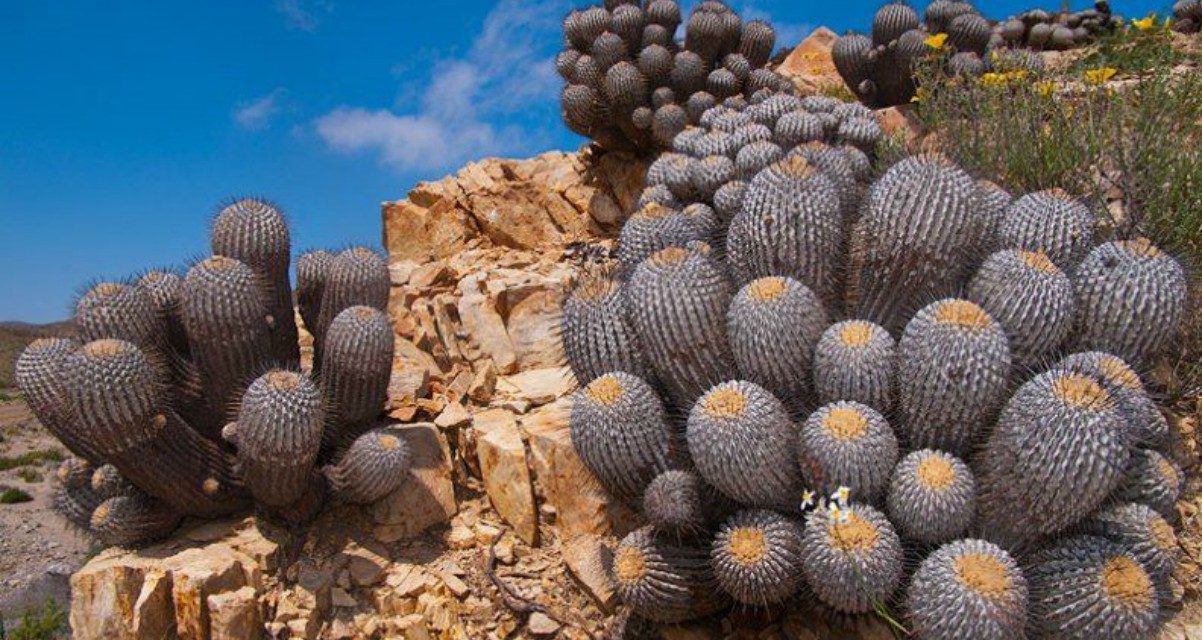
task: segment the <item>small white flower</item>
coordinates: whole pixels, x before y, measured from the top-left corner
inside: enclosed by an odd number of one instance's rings
[[[806,490],[802,493],[801,507],[804,512],[811,509],[815,506],[816,496],[814,491]]]
[[[845,486],[840,486],[831,496],[832,501],[841,506],[845,506],[849,503],[850,497],[850,489]]]

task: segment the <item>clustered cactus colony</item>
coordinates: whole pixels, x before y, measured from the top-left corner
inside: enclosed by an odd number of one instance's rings
[[[1144,238],[1094,243],[1094,218],[1088,208],[1058,189],[1014,198],[992,183],[977,181],[943,156],[928,153],[902,159],[870,182],[870,159],[880,131],[863,106],[780,93],[724,100],[703,113],[650,167],[640,207],[621,230],[616,266],[587,275],[564,304],[564,350],[582,388],[573,396],[571,437],[584,463],[614,496],[642,510],[647,523],[619,543],[613,568],[619,595],[635,614],[653,622],[674,623],[740,605],[767,606],[807,593],[839,612],[854,613],[900,604],[916,637],[929,639],[1059,637],[1151,638],[1176,558],[1172,509],[1181,487],[1181,471],[1168,456],[1169,426],[1137,375],[1172,337],[1185,312],[1187,286],[1181,264]],[[878,26],[880,42],[895,42],[914,27],[913,15]],[[904,558],[926,557],[908,574]]]
[[[403,439],[386,428],[371,428],[385,400],[393,353],[393,331],[385,312],[390,282],[385,261],[375,252],[357,246],[337,253],[314,251],[299,258],[297,296],[302,318],[315,340],[314,371],[302,371],[289,273],[291,239],[282,214],[267,201],[242,198],[221,209],[212,224],[212,256],[196,262],[183,276],[169,271],[151,271],[134,280],[96,284],[80,297],[74,312],[80,338],[51,338],[34,341],[17,360],[17,381],[39,419],[75,456],[61,463],[55,504],[65,517],[106,544],[130,545],[165,536],[186,516],[216,517],[256,504],[264,515],[295,525],[312,516],[328,494],[351,503],[372,502],[398,487],[408,468],[410,455]]]
[[[917,12],[902,0],[895,0],[881,7],[874,16],[870,36],[851,32],[837,40],[832,52],[835,65],[845,83],[861,101],[871,106],[880,107],[907,103],[916,95],[915,65],[932,55],[935,48],[947,47],[951,54],[943,59],[944,71],[953,76],[979,76],[989,71],[1036,70],[1042,68],[1043,61],[1032,50],[1064,50],[1085,44],[1121,25],[1122,18],[1111,14],[1107,0],[1099,0],[1094,8],[1072,13],[1051,13],[1041,10],[1026,11],[1005,21],[992,22],[980,14],[972,4],[964,0],[935,0],[927,6],[921,20]]]
[[[606,0],[605,4],[571,12],[564,21],[565,48],[556,59],[557,70],[566,82],[561,98],[563,120],[569,128],[607,149],[649,153],[668,147],[675,135],[691,124],[695,125],[703,111],[732,96],[750,98],[758,93],[793,90],[790,81],[765,68],[775,46],[775,32],[769,24],[754,19],[745,23],[726,4],[713,0],[699,2],[685,22],[683,43],[674,39],[682,20],[682,10],[677,0]]]
[[[1179,0],[1172,6],[1173,16],[1172,28],[1179,33],[1190,34],[1195,34],[1202,31],[1202,0]]]

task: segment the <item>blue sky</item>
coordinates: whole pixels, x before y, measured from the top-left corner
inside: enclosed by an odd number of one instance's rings
[[[0,13],[0,243],[0,320],[49,321],[67,317],[77,287],[95,278],[118,278],[147,267],[181,264],[207,252],[206,224],[218,203],[234,195],[261,195],[277,201],[291,217],[294,248],[380,243],[379,204],[403,197],[416,182],[446,175],[469,160],[491,155],[524,156],[551,149],[576,149],[582,141],[562,127],[556,110],[560,81],[550,65],[560,43],[559,20],[575,2],[560,0],[421,2],[325,0],[205,0],[150,2],[2,2]],[[777,26],[780,44],[793,45],[815,25],[865,30],[879,0],[735,0],[744,16],[769,19]],[[979,4],[988,15],[999,18],[1030,6],[1032,0],[993,0]],[[1165,4],[1148,0],[1118,0],[1115,9],[1134,16]]]

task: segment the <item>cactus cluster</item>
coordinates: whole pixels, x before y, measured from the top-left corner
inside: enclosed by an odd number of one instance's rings
[[[1148,638],[1147,618],[1170,597],[1162,579],[1176,562],[1170,522],[1183,477],[1168,453],[1169,427],[1140,377],[1179,326],[1187,288],[1179,263],[1145,239],[1094,243],[1094,214],[1061,191],[1013,197],[934,153],[908,157],[873,172],[855,169],[846,148],[813,141],[770,155],[733,182],[710,181],[706,171],[721,165],[737,173],[742,153],[724,138],[752,127],[768,135],[804,101],[782,94],[744,108],[718,106],[650,166],[645,206],[625,224],[613,266],[587,275],[566,302],[563,328],[569,362],[584,386],[575,396],[570,419],[572,439],[584,463],[614,496],[642,510],[648,524],[622,542],[615,572],[621,597],[636,615],[666,624],[710,613],[725,603],[762,608],[806,593],[837,612],[857,613],[897,603],[919,638],[1025,638],[1038,629],[1083,637],[1111,623],[1133,638]],[[721,191],[738,182],[742,193],[731,210],[715,212]],[[758,105],[780,105],[776,122],[759,122]],[[1057,577],[1082,584],[1079,592],[1058,593]],[[731,144],[717,154],[695,153],[702,144]],[[1087,582],[1089,575],[1116,580],[1113,586]],[[926,558],[908,580],[907,561]],[[836,103],[827,114],[856,111]]]
[[[565,49],[556,57],[556,68],[566,83],[561,95],[562,117],[569,128],[609,150],[652,153],[669,147],[675,135],[690,125],[696,125],[705,110],[729,98],[749,100],[766,92],[793,91],[791,82],[765,67],[776,44],[776,33],[769,23],[756,20],[743,21],[728,5],[717,0],[707,0],[696,5],[685,20],[678,0],[618,0],[570,12],[563,22]],[[683,26],[684,42],[675,40],[677,29]]]
[[[835,66],[848,88],[865,104],[876,108],[908,103],[917,93],[916,64],[933,65],[949,76],[980,76],[988,72],[1041,71],[1045,63],[1036,51],[1068,49],[1084,45],[1120,27],[1124,19],[1111,13],[1107,0],[1099,0],[1094,8],[1073,12],[1026,11],[1003,21],[991,21],[966,0],[935,0],[928,4],[922,16],[902,0],[893,0],[879,9],[874,16],[870,35],[850,32],[836,41],[832,51]]]
[[[31,343],[17,361],[17,380],[38,418],[75,455],[60,466],[55,503],[67,519],[105,544],[132,545],[167,535],[184,516],[221,516],[256,505],[265,516],[295,525],[312,516],[327,493],[351,503],[370,502],[395,489],[408,472],[409,454],[403,438],[371,428],[384,404],[393,354],[393,331],[385,311],[389,287],[386,262],[366,248],[304,254],[298,264],[297,300],[303,321],[314,336],[314,371],[302,370],[289,270],[292,240],[284,217],[274,205],[261,199],[240,199],[222,207],[212,223],[212,256],[197,261],[184,274],[156,270],[126,281],[97,283],[78,299],[74,319],[79,338],[48,338]]]
[[[1185,34],[1196,34],[1202,31],[1202,0],[1179,0],[1172,5],[1173,18],[1172,27],[1174,31]]]

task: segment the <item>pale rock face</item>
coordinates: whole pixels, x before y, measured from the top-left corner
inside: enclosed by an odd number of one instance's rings
[[[802,96],[820,93],[832,87],[840,87],[843,83],[834,65],[831,50],[839,35],[825,27],[819,27],[793,49],[785,59],[775,70],[793,82]]]

